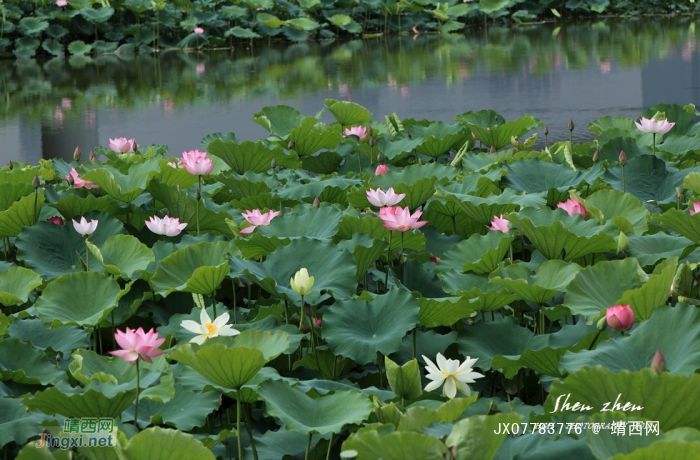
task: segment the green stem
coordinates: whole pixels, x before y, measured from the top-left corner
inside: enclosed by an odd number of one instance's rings
[[[254,438],[252,431],[251,413],[250,404],[246,404],[246,426],[249,437],[254,460],[258,460],[257,450],[255,445]]]
[[[414,360],[416,358],[417,338],[417,327],[413,329],[412,346],[412,350]]]
[[[404,232],[400,232],[400,249],[399,262],[400,264],[403,256],[404,244]]]
[[[592,350],[594,345],[596,342],[602,331],[600,330],[598,330],[596,335],[590,345],[588,349],[588,350]]]
[[[89,252],[88,245],[87,247],[89,237],[86,236],[86,240],[85,238],[86,244],[86,256],[85,261],[86,267],[86,271],[89,271]]]
[[[211,295],[212,299],[213,315],[213,319],[216,319],[217,317],[216,307],[215,292],[217,291],[214,291]]]
[[[236,400],[237,402],[237,436],[238,452],[238,456],[239,460],[243,460],[242,450],[241,433],[241,404],[240,400],[241,400],[240,388],[237,392]]]
[[[329,460],[330,458],[331,449],[333,441],[333,433],[331,433],[330,439],[329,441],[327,453],[326,458],[326,460]]]
[[[140,367],[139,365],[140,359],[137,359],[136,364],[136,382],[137,380],[136,387],[137,393],[136,397],[135,408],[134,423],[138,431],[139,428],[138,421],[139,398],[140,390]]]
[[[302,330],[303,326],[304,318],[304,295],[301,295],[301,317],[299,325],[299,329]]]
[[[653,137],[653,154],[655,157],[655,143],[656,133],[652,133]]]
[[[358,161],[358,166],[359,172],[361,175],[362,170],[361,157],[361,155],[359,151],[357,151]]]
[[[237,299],[235,282],[232,282],[233,305],[233,310],[234,316],[233,320],[234,324],[237,324]],[[285,303],[285,312],[286,310],[286,301]]]
[[[622,169],[622,181],[623,193],[627,192],[626,191],[625,174],[625,167],[623,164]]]
[[[393,231],[390,231],[389,242],[388,248],[387,251],[387,264],[385,280],[385,288],[388,292],[388,282],[389,272],[391,265],[391,245],[392,241]]]
[[[377,368],[379,372],[379,378],[380,388],[384,388],[384,382],[382,369],[381,365],[383,356],[381,352],[378,352],[378,355]]]
[[[111,316],[111,331],[112,343],[113,349],[116,349],[115,335],[114,330],[115,325],[114,322],[114,312],[112,309]]]
[[[309,456],[309,453],[312,439],[312,435],[313,434],[309,433],[309,437],[307,443],[305,453],[305,460],[308,460]]]
[[[201,235],[200,234],[199,217],[199,202],[201,198],[201,175],[198,175],[198,189],[196,204],[196,220],[197,222],[196,226],[197,232],[197,236]]]

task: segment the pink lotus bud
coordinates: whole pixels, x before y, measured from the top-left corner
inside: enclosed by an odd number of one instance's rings
[[[317,327],[321,327],[322,325],[322,319],[320,318],[316,318],[315,316],[314,321],[314,322]]]
[[[377,154],[377,161],[380,162],[384,159],[383,153],[379,152]]]
[[[496,153],[496,149],[495,146],[492,145],[490,148],[490,153]]]
[[[625,166],[627,162],[627,156],[624,151],[625,150],[621,150],[619,154],[619,162],[621,166]]]
[[[436,257],[431,257],[430,260],[432,263],[437,264],[439,262],[440,258],[441,257],[434,256]]]
[[[562,209],[566,211],[570,216],[574,216],[580,214],[585,220],[588,216],[588,211],[585,207],[584,204],[571,198],[565,202],[557,204],[557,207]]]
[[[35,175],[32,180],[32,186],[36,189],[38,189],[41,183],[38,175]]]
[[[8,168],[9,170],[13,170],[14,166],[13,162],[12,161],[11,159],[8,164]]]
[[[389,170],[388,166],[383,164],[381,164],[376,168],[375,172],[375,176],[378,176],[386,174]]]
[[[549,133],[548,127],[545,124],[543,131],[544,131],[544,135],[547,136]]]
[[[693,208],[689,210],[690,215],[694,215],[699,212],[700,212],[700,202],[696,202],[694,203],[693,204]]]
[[[272,158],[270,165],[272,169],[276,168],[277,164],[276,158]]]
[[[374,137],[370,137],[369,144],[371,147],[375,147],[374,146],[376,142]]]
[[[321,204],[319,197],[317,197],[319,196],[315,197],[312,204],[313,208],[317,208],[320,207],[320,202]]]
[[[204,33],[204,29],[200,27],[195,27],[194,30],[193,30],[196,35],[202,35]]]
[[[611,329],[615,331],[628,331],[634,324],[634,314],[630,306],[631,305],[616,305],[608,308],[606,311],[606,319],[608,326]]]
[[[77,146],[74,151],[73,156],[73,157],[75,161],[79,161],[81,157],[81,150],[79,146]]]
[[[570,119],[568,124],[568,128],[570,132],[574,130],[574,123],[572,119]]]
[[[657,349],[651,363],[651,368],[659,374],[661,374],[667,370],[667,366],[665,358],[663,354],[660,349]]]
[[[96,161],[97,159],[95,152],[91,149],[90,153],[89,154],[89,160],[92,161]]]
[[[64,223],[63,219],[59,216],[54,216],[49,218],[45,220],[56,225],[63,225]]]
[[[592,160],[594,162],[595,162],[599,161],[600,157],[600,153],[599,149],[596,149],[593,155]]]

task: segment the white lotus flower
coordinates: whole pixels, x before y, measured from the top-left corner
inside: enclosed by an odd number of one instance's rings
[[[458,389],[469,397],[471,391],[467,383],[474,383],[476,379],[485,377],[483,375],[473,371],[472,365],[479,359],[467,357],[461,365],[459,360],[450,359],[446,359],[442,354],[438,353],[436,359],[437,365],[423,355],[423,358],[427,365],[425,368],[428,372],[427,378],[432,381],[425,387],[425,391],[431,391],[436,389],[444,384],[443,394],[451,399],[455,397]]]
[[[202,307],[200,315],[200,323],[190,320],[185,320],[181,322],[181,327],[189,331],[198,335],[190,340],[191,343],[203,344],[209,338],[220,336],[233,336],[237,335],[241,332],[232,328],[230,325],[226,324],[229,320],[230,316],[228,313],[224,313],[216,318],[213,322],[207,313]]]

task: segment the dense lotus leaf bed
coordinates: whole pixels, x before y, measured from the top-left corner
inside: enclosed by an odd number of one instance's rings
[[[381,120],[356,103],[327,100],[323,108],[336,121],[327,125],[288,106],[265,107],[253,119],[270,133],[260,142],[238,141],[234,133],[209,135],[197,146],[203,167],[196,176],[161,146],[137,146],[114,140],[75,161],[43,160],[40,165],[10,164],[0,169],[0,237],[3,241],[0,269],[0,443],[6,456],[28,458],[237,458],[279,459],[284,457],[386,459],[421,458],[679,458],[700,452],[700,419],[694,403],[700,399],[697,263],[699,254],[700,132],[695,106],[658,105],[639,115],[676,123],[666,135],[642,132],[631,119],[604,117],[588,125],[596,139],[583,145],[549,138],[535,115],[507,121],[493,111],[463,112],[452,124],[387,116]],[[71,420],[91,417],[114,418],[116,448],[35,449],[41,432],[59,433]],[[109,352],[120,350],[113,333],[129,328],[157,331],[159,348],[146,350],[136,366]],[[167,215],[185,227],[160,236],[149,229]],[[396,198],[410,218],[369,202]],[[612,324],[608,309],[622,305],[629,315]],[[72,221],[99,222],[92,231]]]

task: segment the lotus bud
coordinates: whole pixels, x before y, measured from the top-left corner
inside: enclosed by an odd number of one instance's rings
[[[91,148],[89,155],[89,160],[92,161],[96,161],[97,159],[95,152]]]
[[[291,139],[288,143],[288,149],[290,150],[294,149],[295,145],[295,142],[292,140]]]
[[[679,200],[683,199],[684,195],[685,195],[684,191],[682,187],[676,187],[676,191],[677,199]]]
[[[73,156],[73,157],[76,162],[80,160],[81,156],[81,150],[79,146],[77,146],[74,151]]]
[[[496,149],[495,146],[492,145],[490,148],[490,153],[496,153]]]
[[[38,189],[40,185],[40,180],[38,175],[35,175],[33,179],[32,180],[32,186],[36,189]]]
[[[320,318],[315,317],[314,320],[314,324],[315,322],[316,327],[321,327],[322,325],[322,319]]]
[[[277,164],[276,160],[277,159],[273,157],[271,161],[271,165],[270,163],[272,169],[275,169]]]
[[[471,132],[471,135],[474,140],[477,141],[478,139],[474,132]]]
[[[377,155],[377,161],[381,163],[384,158],[383,154],[380,152],[378,152]]]
[[[201,200],[201,191],[198,187],[195,194],[196,198],[197,201]]]
[[[548,127],[545,124],[543,131],[545,136],[547,136],[549,133]]]
[[[570,119],[568,123],[568,128],[570,132],[574,130],[574,123],[572,119]]]
[[[368,127],[367,130],[367,135],[369,136],[373,136],[373,129],[372,127]]]
[[[12,160],[10,160],[8,164],[8,166],[9,170],[13,170],[14,166]]]
[[[660,349],[657,349],[651,363],[651,368],[657,372],[657,374],[661,374],[667,370],[667,366],[665,358],[663,354]]]
[[[628,237],[626,236],[624,232],[620,232],[619,238],[618,239],[617,254],[624,253],[628,252],[630,248],[630,245]]]
[[[321,204],[319,197],[317,197],[319,196],[315,197],[312,204],[313,208],[317,208],[320,207],[320,202]]]
[[[597,323],[597,327],[598,331],[603,331],[607,328],[607,324],[606,317],[604,316],[600,318]]]
[[[632,328],[635,322],[634,313],[629,305],[616,305],[606,309],[606,320],[609,327],[615,331],[626,331]]]
[[[627,162],[627,156],[624,150],[621,150],[619,154],[619,162],[621,166],[625,166]]]
[[[599,149],[596,149],[593,155],[592,160],[594,162],[598,162],[600,159],[600,153]]]
[[[369,142],[370,147],[374,147],[374,146],[376,142],[374,137],[370,137]]]
[[[691,267],[689,263],[685,262],[679,266],[673,280],[670,294],[672,295],[688,297],[690,296],[693,282],[693,276]]]

